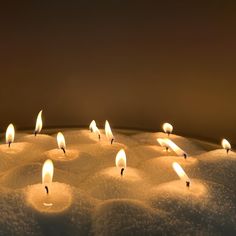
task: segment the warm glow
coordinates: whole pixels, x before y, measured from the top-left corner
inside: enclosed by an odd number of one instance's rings
[[[8,128],[7,126],[6,135],[6,143],[9,143],[7,144],[14,142],[15,132],[15,130],[13,124],[9,124]]]
[[[221,143],[223,148],[227,150],[230,150],[231,148],[231,144],[227,141],[229,140],[223,139]]]
[[[185,172],[180,165],[176,162],[175,161],[172,165],[173,168],[181,180],[185,181],[186,182],[190,182],[190,180],[188,176],[187,176]]]
[[[89,128],[91,131],[91,132],[95,133],[99,136],[100,136],[100,132],[98,128],[97,127],[95,120],[93,120],[90,124]]]
[[[36,122],[35,130],[35,134],[41,133],[40,132],[42,128],[42,124],[43,126],[42,121],[42,109],[38,114]]]
[[[66,147],[64,135],[60,132],[58,132],[57,137],[58,148],[60,149],[64,149],[65,151]]]
[[[117,153],[116,158],[116,167],[120,169],[124,168],[125,170],[126,166],[126,155],[124,149],[122,149]]]
[[[54,169],[53,162],[49,159],[45,161],[43,165],[42,172],[42,182],[44,185],[49,184],[53,183],[52,182]]]
[[[114,136],[113,135],[108,121],[106,119],[105,126],[105,132],[106,136],[109,140],[113,140],[114,138]]]
[[[172,141],[170,139],[166,139],[166,143],[168,147],[172,149],[178,156],[183,156],[187,157],[187,153],[179,147]]]
[[[172,125],[168,123],[164,123],[163,125],[163,129],[165,133],[170,134],[171,134],[173,130],[173,126]]]
[[[160,146],[164,147],[168,147],[167,141],[168,139],[161,138],[157,138],[157,142],[161,145]]]
[[[89,128],[93,133],[94,131],[95,126],[96,128],[96,123],[94,119],[90,124],[89,127]]]

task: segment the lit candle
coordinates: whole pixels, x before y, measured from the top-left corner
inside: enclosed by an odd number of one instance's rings
[[[78,149],[72,148],[71,147],[67,148],[66,147],[66,143],[65,138],[62,132],[58,132],[56,137],[57,143],[58,148],[51,149],[47,151],[44,153],[47,157],[47,158],[55,160],[63,161],[67,161],[72,160],[78,157],[79,157],[79,153]],[[67,136],[69,136],[70,138],[70,136],[67,132]]]
[[[60,132],[58,132],[57,137],[58,148],[59,148],[60,150],[61,148],[65,155],[66,151],[66,147],[64,135]]]
[[[165,151],[169,151],[169,147],[166,141],[166,139],[161,138],[157,138],[157,141],[160,145],[161,146],[165,148]]]
[[[173,129],[173,126],[169,123],[164,123],[162,127],[163,127],[164,132],[168,134],[168,136],[172,133]]]
[[[35,136],[41,132],[43,123],[42,122],[42,109],[38,114],[36,121],[35,132],[34,131]]]
[[[166,145],[170,148],[179,156],[184,156],[185,160],[187,157],[187,153],[184,151],[179,147],[172,141],[169,139],[165,139]]]
[[[42,183],[46,191],[47,195],[49,195],[51,190],[51,186],[53,177],[54,169],[53,162],[49,159],[45,161],[43,165],[42,172]],[[47,202],[43,204],[46,206],[52,206],[52,203]],[[48,200],[50,199],[45,199]]]
[[[107,138],[111,143],[111,145],[114,141],[114,137],[112,133],[111,128],[108,121],[106,119],[105,126],[105,133]]]
[[[13,124],[9,124],[8,128],[7,126],[6,135],[6,142],[8,145],[10,149],[11,143],[15,142],[14,141],[15,135],[15,130]]]
[[[101,135],[99,129],[97,127],[95,120],[93,120],[90,124],[89,128],[91,132],[92,132],[98,135],[99,141],[101,137]]]
[[[45,212],[50,213],[61,212],[65,210],[71,205],[72,201],[72,195],[70,186],[67,185],[62,183],[55,182],[51,181],[53,180],[54,170],[53,162],[49,159],[44,162],[42,169],[42,183],[28,186],[26,193],[27,202],[35,209],[40,212]]]
[[[124,149],[122,149],[117,153],[115,163],[116,161],[116,166],[120,171],[121,176],[123,176],[125,168],[126,168],[126,155]]]
[[[227,154],[228,154],[228,153],[231,149],[231,145],[228,140],[224,139],[223,139],[221,143],[223,148],[226,150]]]
[[[173,162],[172,166],[175,171],[181,180],[185,181],[186,185],[186,187],[190,187],[190,180],[186,173],[185,172],[182,168],[177,162]]]

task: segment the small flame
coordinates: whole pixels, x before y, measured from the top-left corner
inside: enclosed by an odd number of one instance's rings
[[[41,133],[40,132],[42,129],[42,124],[43,126],[42,119],[42,109],[38,114],[36,122],[35,130],[35,134]]]
[[[161,145],[160,146],[164,147],[168,147],[167,142],[166,143],[167,139],[159,138],[157,138],[157,142]]]
[[[172,141],[170,139],[166,139],[166,145],[174,151],[178,156],[182,156],[187,157],[187,153],[178,146]]]
[[[116,158],[116,167],[120,169],[124,168],[125,170],[126,166],[126,155],[124,149],[122,149],[117,153]]]
[[[168,147],[167,140],[169,139],[161,138],[157,138],[157,141],[160,145],[161,146],[165,148],[165,151],[169,151],[169,145]]]
[[[60,132],[58,132],[57,137],[58,148],[60,149],[64,149],[65,151],[66,147],[64,135]]]
[[[106,136],[110,141],[114,140],[114,137],[112,133],[111,128],[108,121],[106,119],[105,126],[105,132]]]
[[[53,162],[49,159],[45,161],[43,165],[42,172],[42,182],[44,185],[49,184],[53,183],[52,182],[54,170]]]
[[[230,150],[231,149],[231,145],[228,140],[224,139],[223,139],[221,143],[223,148],[227,150]]]
[[[100,138],[100,132],[98,128],[97,127],[95,120],[93,120],[90,124],[89,129],[92,131],[90,132],[96,133]]]
[[[185,172],[182,168],[177,162],[173,162],[172,166],[175,171],[181,180],[185,181],[186,182],[190,182],[190,180],[186,173]]]
[[[6,143],[10,144],[10,143],[14,142],[15,132],[15,130],[13,124],[9,124],[8,128],[7,126],[6,135]]]
[[[89,127],[89,128],[93,133],[94,131],[95,126],[96,128],[96,123],[94,119],[90,124]]]
[[[168,134],[171,134],[173,130],[173,126],[169,123],[164,123],[162,127],[163,127],[164,132]]]

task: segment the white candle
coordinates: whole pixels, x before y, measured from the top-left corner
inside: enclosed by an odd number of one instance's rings
[[[79,151],[76,149],[71,148],[67,149],[66,148],[66,144],[64,135],[60,132],[58,132],[56,137],[57,141],[58,149],[52,149],[46,152],[45,153],[48,158],[55,160],[65,161],[72,160],[78,157],[79,157]]]
[[[44,164],[42,170],[42,184],[37,184],[29,186],[28,187],[26,193],[26,198],[28,203],[36,210],[40,212],[44,212],[51,213],[61,212],[65,210],[71,205],[72,201],[72,195],[71,190],[69,186],[58,182],[55,183],[51,180],[53,180],[54,169],[53,162],[49,159],[44,162]]]

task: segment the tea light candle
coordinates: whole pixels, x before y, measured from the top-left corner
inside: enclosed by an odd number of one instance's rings
[[[54,183],[52,182],[54,170],[53,163],[50,159],[49,159],[45,161],[45,162],[42,169],[42,184],[38,184],[32,185],[27,188],[26,195],[27,202],[36,210],[40,212],[44,212],[51,213],[61,212],[67,209],[71,204],[72,200],[72,196],[70,188],[68,185],[56,182]]]

